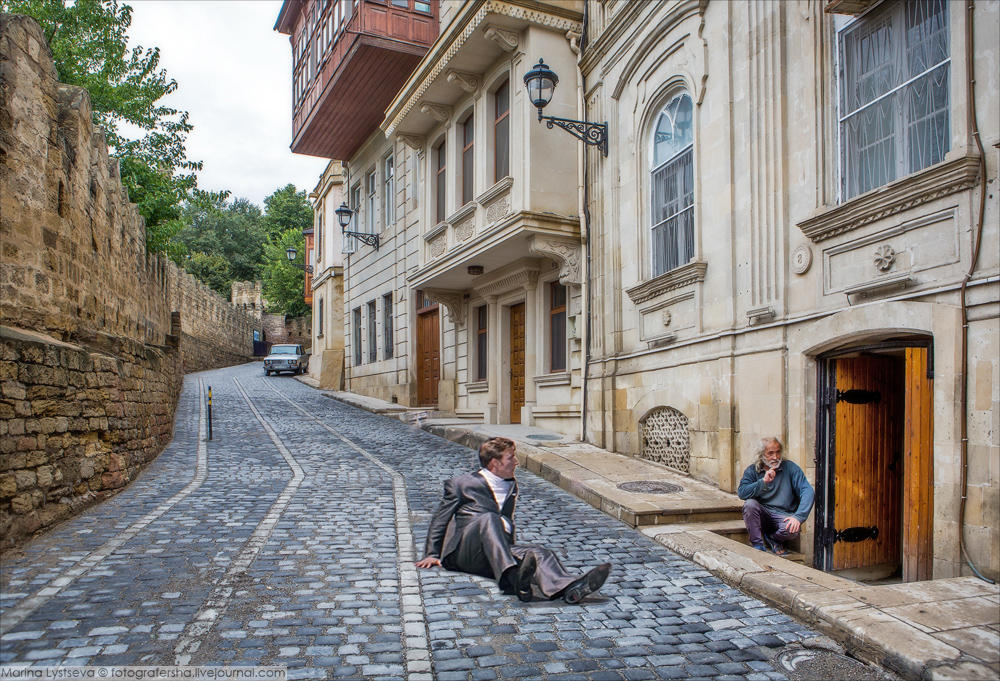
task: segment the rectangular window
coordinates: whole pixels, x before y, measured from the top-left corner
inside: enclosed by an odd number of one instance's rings
[[[494,139],[494,182],[498,181],[509,175],[509,82],[505,82],[496,91],[494,96],[495,106]]]
[[[409,0],[392,0],[392,5],[399,8],[408,9],[409,7]]]
[[[395,203],[396,197],[394,167],[394,156],[391,154],[383,160],[383,172],[384,208],[385,226],[388,227],[392,225],[395,219]]]
[[[431,10],[430,2],[427,0],[414,0],[414,10],[430,14]]]
[[[484,305],[476,308],[476,339],[475,343],[476,359],[476,363],[475,380],[481,381],[487,380],[488,358],[488,307]]]
[[[368,362],[377,362],[377,344],[376,309],[376,301],[372,300],[367,305],[368,321]]]
[[[324,310],[323,299],[321,296],[318,300],[317,329],[317,336],[322,338],[324,329]]]
[[[352,337],[353,349],[354,365],[359,367],[362,363],[362,349],[361,344],[362,340],[361,325],[361,307],[355,307],[352,312]]]
[[[950,146],[950,60],[948,4],[945,0],[907,0],[902,2],[884,4],[881,8],[848,26],[838,35],[841,168],[841,194],[846,200],[942,161]]]
[[[550,372],[566,371],[566,324],[567,320],[566,307],[566,287],[556,282],[549,284],[550,294],[549,316],[550,322],[550,358],[549,368]]]
[[[374,169],[367,174],[365,181],[366,201],[364,209],[365,227],[367,232],[371,234],[375,234],[375,221],[377,189],[376,174]]]
[[[690,261],[694,254],[693,163],[693,147],[689,147],[680,154],[652,172],[652,192],[653,226],[652,231],[653,277],[664,273]]]
[[[349,202],[349,206],[353,212],[350,223],[346,229],[350,231],[357,231],[357,215],[360,207],[361,199],[361,187],[358,182],[350,189]],[[342,241],[342,253],[347,254],[352,254],[356,252],[357,246],[357,241],[356,237],[344,235]]]
[[[446,217],[446,144],[443,140],[434,150],[435,176],[435,189],[436,193],[435,202],[435,222],[439,223],[445,221]]]
[[[383,295],[383,335],[384,339],[383,348],[384,359],[389,359],[393,357],[394,353],[394,340],[393,297],[391,293]]]
[[[471,113],[462,125],[463,148],[462,153],[462,205],[473,201],[474,183],[474,117]]]

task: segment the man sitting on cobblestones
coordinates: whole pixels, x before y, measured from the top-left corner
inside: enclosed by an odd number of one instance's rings
[[[782,460],[783,444],[776,437],[768,437],[761,440],[755,451],[756,461],[746,468],[738,487],[738,496],[744,500],[743,515],[752,547],[766,551],[765,541],[776,555],[782,556],[788,553],[787,542],[799,536],[801,526],[811,510],[814,498],[814,491],[800,467],[793,462]]]
[[[444,483],[444,496],[431,520],[426,543],[425,557],[415,564],[420,568],[443,566],[447,569],[495,579],[503,592],[516,594],[522,601],[531,601],[533,587],[548,599],[562,598],[573,605],[602,587],[609,574],[611,565],[605,563],[581,575],[569,574],[551,550],[543,547],[515,544],[515,528],[513,518],[517,494],[517,486],[514,476],[518,463],[515,443],[508,438],[494,437],[480,447],[479,456],[482,467],[478,472],[459,476]]]

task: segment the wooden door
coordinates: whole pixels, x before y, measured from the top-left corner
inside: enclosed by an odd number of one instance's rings
[[[438,387],[440,376],[439,319],[437,308],[417,315],[417,398],[420,406],[437,406],[438,400]]]
[[[524,387],[525,379],[525,305],[521,303],[510,307],[510,423],[521,423],[521,409],[524,405],[525,395]]]
[[[901,477],[903,462],[903,363],[896,357],[872,355],[836,360],[835,450],[834,507],[834,528],[840,535],[833,547],[832,570],[900,565],[901,507]],[[864,535],[867,528],[877,528],[877,537],[852,541]]]
[[[905,398],[903,512],[903,581],[932,580],[933,498],[933,427],[932,394],[933,382],[928,373],[928,347],[911,347],[905,349]]]

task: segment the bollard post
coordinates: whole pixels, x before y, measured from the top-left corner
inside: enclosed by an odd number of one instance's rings
[[[211,386],[208,386],[208,440],[211,441],[213,436],[212,429],[212,390]]]

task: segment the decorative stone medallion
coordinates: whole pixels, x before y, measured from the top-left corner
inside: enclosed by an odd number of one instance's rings
[[[665,309],[662,313],[662,322],[664,327],[669,327],[672,321],[672,315],[669,310]]]
[[[888,244],[881,244],[876,250],[873,259],[876,269],[882,272],[887,272],[892,268],[896,258],[896,253],[892,246]]]
[[[793,272],[800,275],[805,274],[810,268],[812,260],[812,253],[810,247],[802,243],[794,249],[791,254],[792,268]]]

